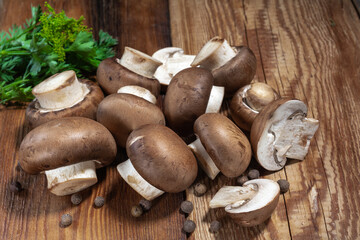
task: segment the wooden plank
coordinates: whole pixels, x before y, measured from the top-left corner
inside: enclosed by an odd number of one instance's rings
[[[125,159],[125,151],[121,149],[117,162],[104,169],[98,170],[98,183],[90,189],[83,192],[84,201],[78,206],[72,206],[69,196],[57,197],[48,192],[46,188],[46,181],[44,175],[32,176],[15,169],[18,158],[18,148],[21,140],[28,130],[24,125],[24,109],[8,110],[1,109],[0,114],[0,128],[1,132],[0,151],[0,216],[3,220],[0,224],[0,239],[155,239],[183,239],[187,237],[181,232],[184,216],[178,210],[184,194],[166,194],[155,201],[151,211],[136,219],[131,216],[130,211],[132,206],[138,204],[141,197],[136,193],[121,179],[116,169],[116,163]],[[69,16],[76,17],[84,15],[87,23],[96,31],[100,29],[108,31],[119,39],[118,55],[121,55],[122,49],[127,45],[151,54],[157,49],[171,44],[168,17],[168,8],[167,1],[158,0],[137,2],[133,1],[97,1],[49,1],[58,12],[62,8]],[[30,1],[5,1],[0,1],[0,29],[6,29],[13,23],[20,24],[25,19],[30,17]],[[59,228],[60,216],[65,213],[70,213],[73,217],[73,224],[66,228]],[[25,190],[16,195],[9,191],[9,183],[14,180],[21,182]],[[93,207],[93,202],[96,196],[102,196],[106,198],[106,205],[98,210]],[[43,1],[31,1],[35,5]]]

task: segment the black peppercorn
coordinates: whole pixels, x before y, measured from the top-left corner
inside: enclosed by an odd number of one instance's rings
[[[237,185],[241,186],[246,182],[249,180],[247,176],[243,175],[243,176],[238,177],[236,181]]]
[[[183,228],[184,232],[189,233],[195,232],[194,231],[196,227],[196,224],[191,220],[186,220],[184,223]]]
[[[182,212],[188,214],[192,212],[193,210],[193,206],[192,202],[188,201],[183,201],[181,204],[180,208]]]
[[[194,194],[199,197],[200,196],[204,195],[206,193],[207,189],[206,185],[205,185],[201,183],[197,183],[194,188]]]
[[[82,201],[82,195],[78,193],[76,193],[72,195],[71,198],[71,202],[75,205],[79,205]]]
[[[141,200],[140,200],[139,204],[143,210],[144,211],[149,211],[151,209],[152,205],[151,201],[145,200],[147,199],[143,199]]]
[[[139,217],[143,214],[143,210],[142,207],[141,207],[138,205],[134,206],[131,208],[131,215],[134,217]]]
[[[95,198],[94,203],[95,207],[98,207],[99,208],[103,206],[105,202],[105,199],[103,197],[99,196]]]
[[[284,179],[281,179],[276,182],[279,184],[280,188],[280,192],[282,193],[286,193],[289,189],[290,184],[289,183],[288,181]]]
[[[254,169],[253,169],[249,171],[248,176],[248,177],[250,180],[259,178],[260,176],[260,174],[258,170]]]
[[[65,214],[61,216],[61,221],[60,223],[62,227],[66,227],[71,225],[72,223],[72,216],[69,214]]]

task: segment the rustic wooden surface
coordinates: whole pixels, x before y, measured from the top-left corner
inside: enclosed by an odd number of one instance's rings
[[[360,194],[357,188],[359,184],[360,98],[360,43],[360,20],[355,8],[357,0],[330,1],[326,0],[304,0],[300,1],[270,0],[188,1],[184,0],[156,1],[48,1],[58,9],[63,9],[71,16],[84,15],[87,23],[96,31],[102,29],[118,37],[120,43],[117,49],[119,56],[125,44],[151,54],[158,48],[172,45],[184,48],[187,53],[196,54],[204,43],[212,37],[219,35],[229,40],[232,45],[248,45],[257,56],[258,68],[254,81],[267,82],[283,96],[299,98],[309,106],[309,116],[320,119],[320,127],[311,144],[308,155],[303,162],[292,161],[281,171],[274,173],[261,171],[263,177],[273,179],[286,178],[290,183],[290,191],[282,196],[274,214],[264,224],[250,228],[237,227],[220,209],[208,210],[208,202],[219,188],[235,182],[221,175],[211,182],[201,171],[196,182],[204,182],[210,189],[204,197],[194,197],[192,187],[184,194],[167,194],[156,201],[155,207],[141,218],[133,219],[130,215],[130,207],[141,199],[121,179],[113,166],[99,171],[99,184],[84,192],[85,200],[80,206],[72,206],[68,197],[56,197],[47,192],[44,176],[31,176],[16,169],[18,148],[21,140],[28,130],[24,123],[24,109],[1,109],[0,114],[0,219],[0,239],[9,239],[184,239],[188,236],[180,231],[185,217],[178,212],[180,201],[186,198],[194,203],[196,210],[187,217],[196,222],[197,228],[189,239],[357,239],[360,235]],[[30,1],[0,0],[0,29],[6,29],[13,23],[20,23],[30,15],[29,7]],[[59,228],[60,215],[68,212],[74,216],[74,223],[68,228]],[[17,195],[10,192],[8,186],[15,179],[23,183],[25,190]],[[104,195],[108,201],[102,209],[94,209],[91,204],[97,195]],[[210,234],[208,230],[211,221],[218,219],[224,226],[218,234]],[[31,1],[34,5],[43,1]],[[255,162],[251,167],[258,168]]]

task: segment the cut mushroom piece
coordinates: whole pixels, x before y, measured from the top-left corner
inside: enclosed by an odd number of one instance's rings
[[[174,47],[168,47],[157,50],[152,56],[152,57],[163,63],[165,63],[169,58],[176,57],[180,55],[184,55],[184,51],[182,48]]]
[[[22,141],[19,152],[19,161],[23,170],[31,174],[38,174],[45,171],[49,181],[48,184],[49,190],[56,195],[68,195],[92,185],[96,182],[95,168],[103,167],[111,163],[115,158],[117,150],[115,141],[110,132],[102,125],[94,120],[78,117],[71,117],[69,118],[62,118],[53,120],[43,124],[29,132]]]
[[[274,181],[266,179],[254,179],[244,183],[243,187],[235,186],[226,186],[221,188],[215,195],[209,204],[211,208],[225,207],[225,211],[235,222],[241,226],[248,227],[254,226],[262,223],[269,218],[276,208],[279,198],[280,190],[279,185]]]
[[[236,177],[242,174],[247,168],[251,159],[251,147],[247,138],[239,128],[229,119],[222,114],[214,113],[208,113],[201,116],[195,121],[194,128],[195,134],[200,138],[189,145],[189,146],[198,158],[200,165],[211,179],[214,179],[220,170],[226,177]]]
[[[162,125],[147,124],[133,131],[127,139],[126,150],[130,160],[126,163],[122,163],[118,166],[118,170],[123,178],[141,195],[150,199],[161,193],[158,190],[166,192],[175,193],[183,191],[193,183],[197,175],[197,165],[196,160],[184,141],[170,129]],[[136,171],[131,170],[132,166]],[[145,181],[140,181],[142,179]]]
[[[238,90],[235,94],[231,101],[230,108],[231,117],[238,126],[243,130],[250,131],[252,123],[257,115],[266,105],[275,100],[279,98],[279,97],[275,90],[265,83],[256,82],[245,86]]]
[[[127,86],[120,88],[117,94],[112,94],[106,97],[99,105],[97,115],[97,121],[104,125],[113,135],[118,145],[119,146],[125,148],[127,139],[132,131],[146,124],[158,124],[165,125],[165,119],[164,115],[159,107],[155,105],[156,99],[149,91],[144,88],[137,86]]]
[[[185,137],[193,133],[193,125],[196,119],[207,111],[211,112],[215,112],[220,110],[224,92],[222,88],[213,88],[213,78],[211,74],[208,70],[201,68],[188,68],[179,72],[172,80],[167,90],[164,101],[164,112],[167,122],[171,129],[178,133],[180,136]]]
[[[266,169],[272,171],[277,171],[284,167],[288,158],[303,160],[307,154],[311,139],[317,131],[319,124],[318,120],[306,117],[307,113],[307,107],[301,100],[282,99],[278,99],[265,107],[254,120],[251,131],[251,142],[257,161]]]
[[[199,66],[211,70],[214,77],[214,84],[217,86],[224,86],[225,90],[226,96],[231,96],[240,88],[250,83],[254,76],[256,71],[256,58],[252,51],[247,46],[234,47],[236,48],[231,47],[226,40],[219,37],[215,37],[206,43],[195,58],[191,66]]]
[[[29,104],[26,111],[26,119],[32,129],[33,128],[41,124],[57,118],[77,116],[95,119],[98,105],[104,97],[104,96],[100,88],[96,83],[83,79],[77,79],[75,72],[70,70],[52,76],[40,83],[33,88],[32,92],[35,97],[34,101]]]

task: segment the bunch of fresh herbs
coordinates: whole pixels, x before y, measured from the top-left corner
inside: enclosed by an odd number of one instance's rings
[[[117,45],[117,40],[113,38],[107,33],[100,30],[99,35],[99,40],[95,41],[92,34],[91,29],[83,24],[84,18],[75,19],[67,17],[64,12],[56,13],[52,7],[46,3],[47,11],[43,12],[40,7],[32,7],[32,18],[27,20],[23,27],[14,25],[8,33],[3,31],[0,34],[0,103],[4,104],[10,101],[29,101],[33,99],[31,91],[33,87],[45,79],[56,73],[68,70],[74,70],[78,77],[86,77],[94,74],[100,62],[104,59],[114,56],[113,46]]]

